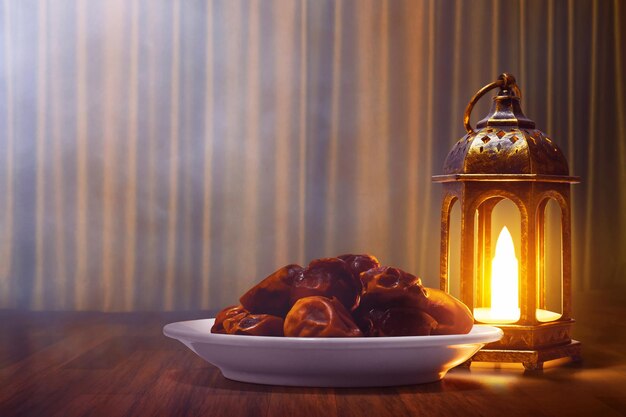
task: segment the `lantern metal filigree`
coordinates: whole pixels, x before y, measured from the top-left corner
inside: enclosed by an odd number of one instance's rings
[[[468,104],[464,119],[467,134],[456,143],[445,160],[443,175],[434,176],[433,181],[442,183],[440,283],[441,289],[449,292],[450,240],[457,238],[450,235],[450,217],[453,204],[459,204],[461,213],[460,254],[460,299],[472,309],[490,297],[490,286],[488,280],[491,275],[489,258],[492,254],[491,230],[493,209],[502,199],[510,199],[519,210],[521,223],[519,241],[521,258],[519,265],[519,320],[509,324],[495,324],[503,330],[504,336],[500,341],[487,345],[473,357],[471,361],[508,362],[522,362],[526,369],[541,369],[545,361],[565,357],[580,359],[581,345],[570,337],[573,321],[571,314],[571,219],[570,184],[580,182],[578,177],[570,176],[567,160],[557,145],[546,134],[535,128],[535,123],[524,115],[520,106],[521,93],[513,76],[505,73],[496,80],[478,91]],[[548,322],[538,321],[536,310],[545,307],[545,210],[547,202],[552,199],[557,202],[561,212],[562,285],[562,313],[559,318]],[[469,117],[474,105],[483,95],[494,88],[500,88],[488,114],[473,130]]]

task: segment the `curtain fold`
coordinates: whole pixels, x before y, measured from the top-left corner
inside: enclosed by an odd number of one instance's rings
[[[215,309],[234,303],[245,289],[282,265],[348,252],[367,252],[420,276],[428,286],[438,286],[440,189],[430,178],[442,171],[444,157],[463,132],[463,110],[473,93],[505,71],[515,74],[524,93],[523,109],[567,154],[572,174],[584,179],[573,187],[574,287],[579,290],[626,287],[626,99],[624,54],[626,8],[620,1],[460,0],[328,0],[102,1],[3,1],[0,9],[0,308],[125,311],[140,310]],[[474,110],[475,118],[487,112],[485,99]]]

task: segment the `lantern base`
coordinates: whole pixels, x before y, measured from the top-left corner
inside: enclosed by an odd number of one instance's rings
[[[530,350],[485,349],[479,351],[463,365],[469,367],[472,362],[499,362],[522,363],[526,370],[542,370],[545,362],[556,359],[565,358],[570,358],[575,362],[582,360],[581,347],[581,343],[575,340],[571,340],[568,344],[541,348]]]
[[[503,350],[508,351],[527,351],[540,350],[552,346],[567,345],[572,339],[572,328],[575,321],[570,318],[532,325],[518,324],[492,324],[502,329],[504,334],[501,340],[486,345],[485,349]]]

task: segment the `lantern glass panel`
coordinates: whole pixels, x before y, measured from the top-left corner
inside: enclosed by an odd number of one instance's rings
[[[448,282],[450,294],[457,298],[461,298],[460,290],[461,270],[461,212],[460,205],[456,199],[451,207],[450,214],[449,230],[450,236],[449,243]]]
[[[562,285],[563,281],[562,272],[562,258],[561,209],[558,203],[554,199],[550,199],[545,202],[545,207],[540,205],[540,210],[543,209],[543,216],[538,216],[539,221],[543,218],[543,249],[541,239],[538,239],[539,248],[538,252],[540,259],[537,265],[539,269],[537,276],[538,281],[537,320],[543,322],[556,320],[561,317],[563,310],[563,294]],[[537,226],[541,227],[541,223]]]
[[[475,232],[476,240],[475,244],[476,266],[475,304],[474,315],[478,321],[488,323],[514,323],[518,321],[520,316],[519,301],[519,270],[520,258],[521,218],[519,210],[513,202],[505,198],[496,197],[487,200],[479,206],[475,223]]]

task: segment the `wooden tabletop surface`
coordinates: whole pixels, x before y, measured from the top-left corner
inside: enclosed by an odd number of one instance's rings
[[[235,417],[240,416],[440,416],[626,416],[626,305],[614,294],[596,293],[576,296],[575,304],[575,337],[583,342],[583,363],[547,367],[544,371],[529,372],[520,367],[474,366],[470,369],[454,369],[440,382],[421,385],[389,388],[339,389],[276,387],[235,382],[223,378],[217,369],[199,358],[181,344],[162,335],[162,326],[168,322],[207,317],[203,312],[110,314],[100,313],[38,312],[0,311],[0,416],[192,416],[197,415]]]

